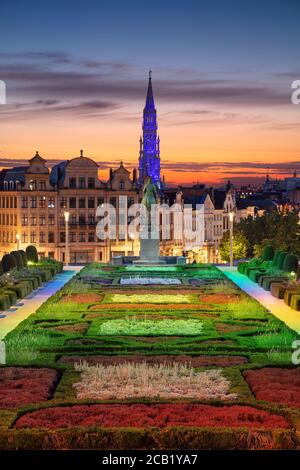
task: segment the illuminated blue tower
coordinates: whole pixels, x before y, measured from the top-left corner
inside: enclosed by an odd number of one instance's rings
[[[143,137],[140,138],[139,169],[139,184],[142,185],[146,176],[150,176],[152,178],[152,182],[156,184],[160,187],[161,186],[160,173],[160,140],[157,134],[158,125],[157,124],[157,115],[155,107],[152,85],[151,71],[149,71],[149,78],[147,94],[145,107],[143,113]]]

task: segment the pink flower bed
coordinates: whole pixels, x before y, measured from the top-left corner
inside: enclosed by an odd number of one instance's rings
[[[112,404],[80,405],[42,409],[27,414],[19,418],[16,424],[16,428],[41,428],[54,429],[76,426],[123,427],[156,427],[161,428],[172,426],[217,427],[229,427],[234,428],[243,427],[257,429],[290,428],[288,423],[282,416],[248,406],[224,406],[220,407],[208,405],[183,404],[159,404],[155,405],[137,404],[128,405],[124,404]]]

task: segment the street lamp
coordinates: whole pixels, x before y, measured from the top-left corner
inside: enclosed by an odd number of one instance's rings
[[[70,213],[67,211],[64,212],[65,226],[65,265],[68,266],[69,264],[69,217]]]
[[[16,237],[17,250],[19,251],[20,245],[20,236],[17,232]]]
[[[230,225],[229,223],[230,235],[230,267],[233,267],[233,226],[234,216],[234,212],[231,211],[229,214],[229,219]]]
[[[132,254],[134,257],[134,243],[135,235],[134,233],[130,233],[129,236],[132,241],[132,248],[131,252],[132,250]]]

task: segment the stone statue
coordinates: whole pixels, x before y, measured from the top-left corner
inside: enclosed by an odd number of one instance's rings
[[[142,224],[141,222],[142,229],[140,235],[140,258],[134,261],[134,264],[141,265],[151,265],[164,264],[164,261],[161,261],[159,257],[159,232],[157,226],[152,226],[150,217],[152,206],[153,204],[157,204],[158,192],[156,185],[152,183],[152,179],[149,175],[145,180],[143,191],[143,197],[141,203],[146,209],[146,214],[142,214]],[[152,230],[157,236],[153,237]]]
[[[152,204],[156,204],[157,194],[157,190],[156,185],[152,183],[152,180],[150,176],[148,176],[145,181],[145,183],[143,189],[143,197],[141,202],[146,208],[148,212],[148,214],[151,210],[151,208]]]

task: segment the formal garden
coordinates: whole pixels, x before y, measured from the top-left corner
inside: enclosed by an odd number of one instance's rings
[[[109,266],[94,263],[84,268],[58,292],[44,303],[40,308],[5,337],[7,364],[0,369],[0,449],[260,449],[299,448],[300,428],[300,368],[292,363],[292,343],[300,337],[234,284],[215,266],[203,265],[167,266],[163,267]],[[266,275],[273,275],[273,259],[260,259],[259,265]],[[278,274],[288,277],[287,270]],[[28,269],[41,269],[37,266]]]

